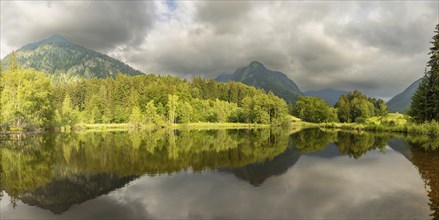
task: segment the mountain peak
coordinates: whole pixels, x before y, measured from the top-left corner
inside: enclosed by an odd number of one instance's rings
[[[43,41],[47,42],[69,42],[69,41],[65,39],[65,38],[58,34],[55,34],[53,35]]]
[[[136,70],[120,61],[98,52],[84,47],[75,43],[71,42],[58,34],[54,34],[48,38],[32,43],[26,45],[16,51],[17,59],[24,68],[30,68],[42,71],[48,74],[52,74],[62,80],[70,78],[84,77],[87,78],[98,77],[102,78],[109,77],[114,77],[120,73],[130,75],[138,75],[142,74],[140,71]],[[7,67],[7,62],[3,62],[3,66]]]
[[[405,113],[410,108],[411,104],[411,98],[418,88],[422,79],[423,78],[420,78],[413,83],[402,92],[395,96],[387,102],[388,108],[390,112],[396,112]]]
[[[284,99],[288,102],[295,102],[298,96],[303,95],[296,84],[283,73],[277,71],[273,71],[268,69],[261,63],[257,61],[252,61],[248,66],[242,67],[236,70],[233,74],[229,75],[221,75],[217,77],[217,81],[227,82],[228,81],[232,81],[241,82],[248,85],[263,89],[267,92],[271,91],[278,96]]]
[[[58,34],[54,34],[48,38],[41,40],[40,41],[28,44],[22,47],[21,50],[34,50],[43,45],[48,44],[74,44],[72,43],[60,35]]]
[[[257,61],[253,61],[248,65],[251,67],[264,67],[265,69],[265,67],[261,62]]]

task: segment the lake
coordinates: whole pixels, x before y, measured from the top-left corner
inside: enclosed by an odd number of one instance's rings
[[[229,219],[388,219],[428,219],[439,218],[439,153],[425,152],[419,148],[424,144],[437,144],[439,140],[417,136],[400,136],[391,134],[309,129],[298,131],[279,129],[197,130],[163,130],[132,132],[100,132],[25,134],[11,134],[1,136],[0,198],[1,219],[174,219],[214,218]]]

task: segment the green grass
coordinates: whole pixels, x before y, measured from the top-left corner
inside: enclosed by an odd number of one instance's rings
[[[396,132],[410,134],[427,135],[437,137],[439,137],[439,122],[433,121],[420,124],[413,123],[408,121],[406,116],[402,114],[394,113],[389,113],[388,116],[382,117],[373,117],[366,119],[365,123],[322,123],[318,124],[317,123],[318,127],[327,128],[332,128],[346,130],[361,130],[381,132]]]
[[[132,124],[128,123],[123,123],[117,124],[113,123],[107,124],[81,124],[75,125],[73,130],[78,131],[78,130],[83,131],[97,132],[102,131],[125,131],[132,130],[153,129],[159,127],[169,128],[176,129],[227,129],[234,128],[232,129],[247,128],[265,128],[271,126],[268,124],[261,124],[239,123],[219,123],[197,122],[199,123],[175,124],[167,124],[162,126],[158,126],[151,124],[150,125],[140,124],[136,126]]]
[[[227,129],[232,128],[236,129],[243,128],[266,128],[271,126],[268,124],[260,124],[240,123],[215,123],[203,122],[199,122],[197,123],[177,124],[173,124],[168,127],[178,129],[184,128],[183,129],[189,128],[204,129]]]

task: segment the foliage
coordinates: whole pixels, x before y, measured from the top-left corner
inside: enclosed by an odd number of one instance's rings
[[[133,107],[129,118],[130,120],[129,122],[136,127],[138,127],[143,123],[144,119],[143,115],[139,107],[135,106],[136,107]]]
[[[178,104],[179,100],[177,95],[168,95],[168,100],[167,104],[168,112],[168,119],[169,123],[175,123],[177,115],[176,116],[176,111]]]
[[[261,95],[250,97],[245,98],[243,101],[243,110],[246,120],[251,123],[272,124],[276,124],[280,125],[288,122],[288,113],[287,106],[284,100],[280,99],[270,92],[268,95],[262,93]]]
[[[412,98],[412,102],[411,107],[409,111],[409,115],[413,118],[414,121],[419,123],[421,122],[434,120],[439,121],[439,23],[435,29],[435,34],[432,41],[433,47],[430,48],[430,59],[427,64],[427,68],[422,79],[418,88]]]
[[[22,69],[18,67],[17,69],[11,68],[8,70],[2,72],[1,79],[1,85],[2,89],[1,98],[1,113],[2,117],[1,125],[8,127],[22,127],[28,129],[34,129],[40,127],[47,127],[51,125],[53,117],[53,109],[51,100],[52,90],[52,86],[49,78],[44,73],[33,70]]]
[[[335,105],[337,112],[338,118],[340,122],[354,122],[358,120],[365,121],[361,118],[368,118],[374,116],[385,116],[388,112],[387,107],[384,101],[379,99],[371,98],[367,97],[359,91],[354,91],[340,97],[339,101]]]
[[[335,110],[328,105],[323,99],[316,97],[307,97],[303,96],[299,97],[294,108],[293,115],[305,121],[310,122],[318,123],[325,122],[337,122],[337,116]]]
[[[52,124],[54,126],[67,126],[71,127],[79,123],[89,124],[98,123],[130,123],[136,127],[146,124],[164,125],[166,123],[219,122],[236,122],[263,123],[279,125],[287,121],[287,107],[285,102],[271,93],[267,94],[263,91],[236,82],[218,83],[212,80],[204,80],[198,77],[191,82],[175,77],[151,75],[131,76],[120,75],[114,78],[99,79],[95,78],[55,84],[53,89],[49,78],[40,73],[37,77],[42,77],[44,81],[29,82],[27,86],[15,84],[9,81],[22,75],[7,73],[3,78],[9,80],[1,85],[6,86],[2,96],[2,104],[9,104],[3,108],[5,114],[1,115],[7,118],[1,121],[20,128],[26,120],[20,115],[31,116],[33,114],[21,113],[23,106],[13,111],[11,109],[16,99],[14,97],[16,89],[39,97],[28,101],[29,108],[42,104],[47,111],[43,122],[33,123],[33,126],[40,127]],[[21,69],[15,71],[35,73],[35,71]],[[39,90],[46,92],[43,96]],[[33,120],[42,119],[35,116]],[[43,102],[38,98],[45,98]],[[36,114],[39,111],[31,111]]]
[[[66,95],[63,101],[61,111],[61,125],[64,126],[68,126],[72,127],[78,122],[79,114],[78,110],[73,108],[71,103],[71,99],[69,95]]]

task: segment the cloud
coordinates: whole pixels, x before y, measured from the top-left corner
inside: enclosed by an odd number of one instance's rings
[[[1,31],[2,45],[6,44],[11,47],[18,48],[27,43],[37,41],[48,37],[56,33],[61,35],[74,42],[76,42],[86,47],[104,52],[114,49],[118,47],[129,46],[135,47],[142,44],[153,21],[152,6],[150,2],[142,1],[53,1],[43,2],[21,1],[7,1],[1,3]]]
[[[31,2],[2,2],[1,29],[2,57],[9,51],[22,45],[58,33],[73,41],[90,48],[109,54],[147,73],[170,74],[188,78],[199,75],[210,78],[222,73],[230,73],[254,60],[262,61],[267,68],[284,72],[299,85],[302,90],[319,89],[327,87],[350,90],[358,89],[372,96],[390,97],[395,95],[421,76],[428,58],[430,43],[434,28],[439,21],[439,3],[435,1],[375,1],[371,2],[357,1],[324,2],[316,1],[279,1],[273,2],[253,1],[163,1],[159,2],[137,1],[121,2],[117,1]]]

